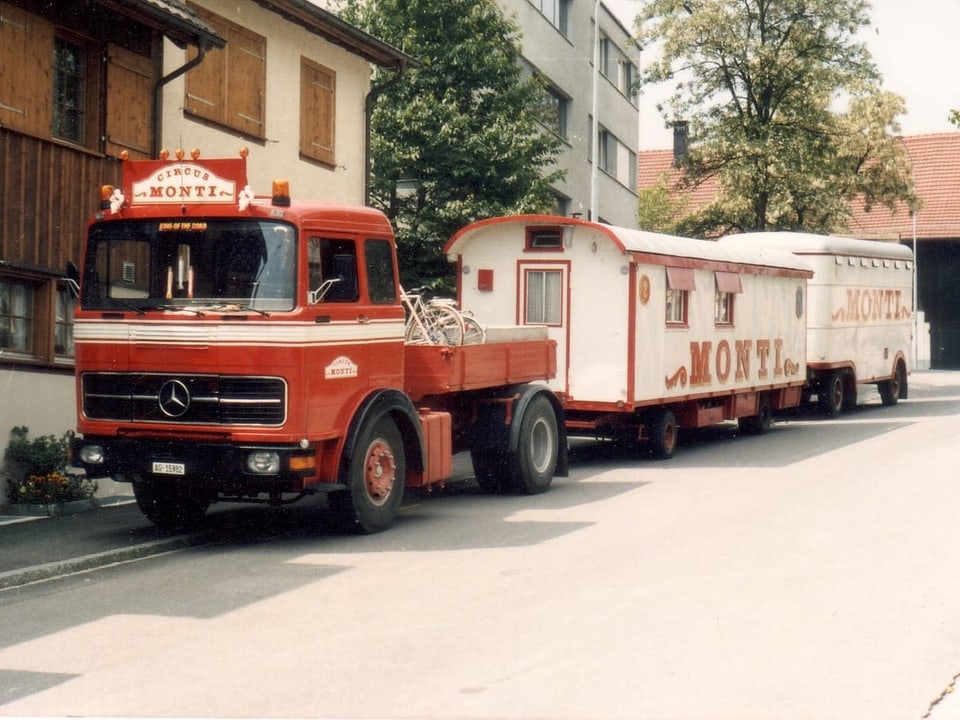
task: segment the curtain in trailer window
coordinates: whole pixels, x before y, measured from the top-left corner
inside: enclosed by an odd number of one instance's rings
[[[526,301],[525,324],[537,324],[560,325],[562,318],[562,272],[558,270],[527,270],[526,275]]]

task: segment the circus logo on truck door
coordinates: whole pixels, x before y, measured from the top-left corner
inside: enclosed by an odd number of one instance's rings
[[[800,370],[799,360],[786,356],[783,338],[738,339],[732,343],[725,339],[718,342],[714,348],[714,341],[691,341],[690,346],[690,367],[682,366],[665,378],[666,389],[673,389],[677,386],[684,388],[689,384],[690,388],[705,387],[715,384],[726,385],[732,380],[738,383],[744,382],[786,379],[797,376]]]

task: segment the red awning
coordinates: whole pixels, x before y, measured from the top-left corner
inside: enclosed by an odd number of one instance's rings
[[[716,285],[718,291],[726,293],[743,293],[741,277],[738,273],[717,271],[716,274]]]
[[[694,270],[691,268],[666,267],[668,289],[692,291],[695,290],[695,283]]]

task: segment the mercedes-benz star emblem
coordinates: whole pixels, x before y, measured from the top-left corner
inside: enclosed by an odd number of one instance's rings
[[[158,393],[158,405],[160,409],[167,417],[176,418],[185,414],[189,408],[191,400],[190,394],[186,385],[181,380],[169,380],[162,385]]]

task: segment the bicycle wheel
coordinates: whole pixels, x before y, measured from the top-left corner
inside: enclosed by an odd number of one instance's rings
[[[464,335],[464,325],[461,314],[453,307],[446,303],[430,301],[426,304],[421,319],[427,331],[429,344],[456,346],[462,344]]]
[[[462,319],[464,326],[463,345],[478,344],[482,344],[485,340],[485,329],[472,315],[466,314],[462,314]]]

